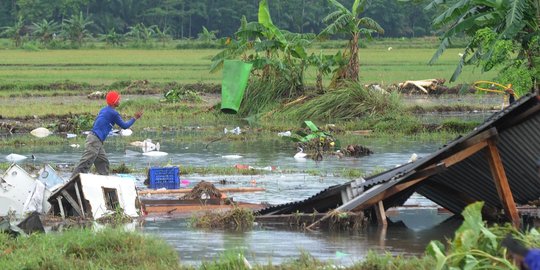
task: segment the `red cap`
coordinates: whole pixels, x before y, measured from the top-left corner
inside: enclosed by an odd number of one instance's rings
[[[120,94],[118,92],[114,91],[111,91],[107,93],[106,97],[106,101],[109,106],[112,106],[119,102],[120,98]]]

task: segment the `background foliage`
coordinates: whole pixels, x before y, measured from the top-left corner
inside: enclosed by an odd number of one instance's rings
[[[174,38],[197,38],[199,34],[204,32],[203,26],[209,31],[214,31],[218,37],[231,36],[238,28],[241,16],[245,15],[248,21],[255,21],[257,16],[259,0],[201,0],[197,1],[179,0],[64,0],[60,1],[38,0],[6,0],[0,2],[0,27],[12,26],[21,18],[27,27],[45,20],[60,23],[74,15],[82,14],[94,22],[88,30],[94,35],[106,34],[113,30],[118,33],[128,33],[132,27],[140,23],[149,26],[155,25],[160,29],[168,29],[170,35]],[[423,0],[413,4],[400,2],[395,0],[370,0],[367,4],[364,16],[372,18],[380,24],[385,31],[385,37],[414,37],[432,35],[431,20],[435,11],[427,11],[422,8],[430,1]],[[281,29],[299,33],[318,33],[326,26],[321,20],[333,10],[327,0],[272,0],[268,2],[275,25]],[[351,7],[354,0],[339,0],[344,6]]]

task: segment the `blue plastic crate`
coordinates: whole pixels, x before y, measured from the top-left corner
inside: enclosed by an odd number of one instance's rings
[[[179,176],[179,167],[153,167],[149,169],[149,188],[154,189],[162,188],[171,189],[179,189],[180,185]]]

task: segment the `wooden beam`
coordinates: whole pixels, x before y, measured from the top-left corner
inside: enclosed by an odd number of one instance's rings
[[[383,226],[384,227],[388,225],[387,222],[386,213],[385,215],[384,205],[382,201],[379,201],[378,203],[374,205],[376,215],[378,223],[379,226]]]
[[[507,178],[505,172],[503,164],[497,148],[495,140],[490,139],[488,142],[488,148],[487,155],[489,164],[494,180],[497,191],[500,199],[505,211],[505,213],[508,218],[516,228],[520,228],[520,221],[519,216]]]
[[[67,200],[73,208],[79,215],[79,216],[83,216],[82,212],[77,203],[66,190],[62,190],[61,192],[62,194]]]
[[[74,187],[75,189],[78,202],[81,209],[83,219],[84,218],[86,218],[85,215],[84,207],[82,203],[81,194],[80,196],[79,186],[77,182],[75,182]]]

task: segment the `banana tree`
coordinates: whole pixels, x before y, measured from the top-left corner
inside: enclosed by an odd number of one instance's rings
[[[266,0],[262,0],[259,4],[258,22],[248,22],[243,16],[239,30],[235,34],[235,39],[227,38],[221,40],[226,47],[225,49],[212,58],[212,62],[211,71],[215,71],[221,68],[224,60],[236,58],[240,56],[245,61],[249,61],[253,63],[253,72],[260,72],[261,79],[279,78],[283,78],[289,82],[291,91],[295,91],[303,88],[303,73],[307,65],[307,55],[306,48],[316,36],[312,34],[300,34],[288,32],[280,29],[273,24]]]
[[[540,0],[458,0],[433,20],[434,26],[445,29],[439,48],[435,53],[429,63],[433,64],[450,44],[452,38],[464,33],[472,38],[465,49],[459,63],[450,80],[455,81],[465,65],[472,64],[481,65],[484,71],[492,69],[501,57],[501,48],[510,41],[512,45],[507,54],[512,65],[521,61],[526,62],[525,67],[533,74],[535,89],[539,91],[540,45]],[[445,1],[433,0],[425,9],[431,9],[440,5]],[[512,52],[513,48],[517,48],[517,53]],[[487,35],[490,31],[493,35]]]
[[[333,80],[333,86],[345,80],[358,81],[359,71],[359,57],[358,48],[360,37],[371,38],[372,33],[384,34],[384,30],[376,21],[368,17],[360,17],[365,10],[367,0],[355,0],[350,11],[336,0],[328,0],[337,10],[326,16],[323,20],[328,26],[318,35],[322,38],[338,34],[344,34],[349,38],[348,47],[343,53],[344,58],[348,59],[347,65],[339,69]]]
[[[62,30],[62,34],[74,44],[81,46],[84,41],[84,39],[90,36],[90,32],[87,28],[94,23],[93,21],[83,15],[82,10],[78,15],[74,14],[68,19],[63,20]]]
[[[20,16],[18,20],[13,26],[11,26],[3,27],[3,31],[0,34],[2,36],[8,37],[8,38],[12,39],[16,47],[20,47],[23,43],[23,39],[25,30],[24,20]]]
[[[42,42],[42,44],[46,45],[52,40],[55,35],[55,33],[59,28],[59,27],[58,23],[54,22],[53,20],[49,21],[43,18],[42,22],[37,23],[33,23],[32,30],[32,34],[38,39]]]

